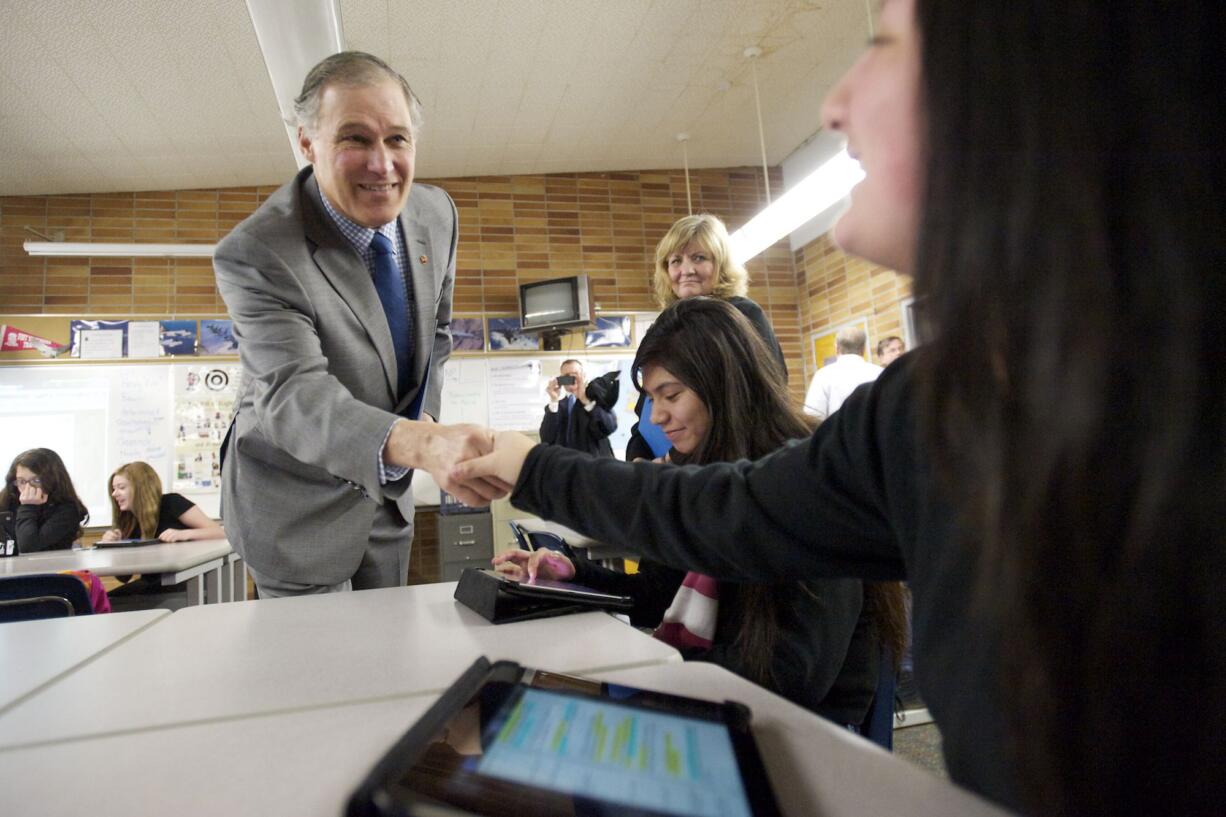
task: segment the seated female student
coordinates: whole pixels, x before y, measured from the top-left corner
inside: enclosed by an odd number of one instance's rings
[[[110,489],[113,527],[103,535],[102,541],[113,541],[121,539],[159,539],[165,542],[172,542],[223,538],[225,534],[221,525],[211,519],[193,503],[178,493],[163,494],[160,476],[146,463],[137,461],[120,466],[110,478]]]
[[[89,515],[85,506],[78,497],[64,463],[55,451],[44,448],[35,448],[19,454],[14,460],[6,476],[4,486],[0,493],[0,511],[8,511],[4,518],[4,530],[0,532],[0,542],[15,540],[17,554],[48,550],[69,549],[80,535]]]
[[[864,722],[878,683],[882,639],[900,656],[904,618],[900,585],[867,583],[855,578],[772,584],[732,584],[644,559],[637,574],[627,575],[550,551],[510,551],[493,559],[495,566],[517,579],[531,569],[539,577],[567,580],[634,598],[631,623],[656,629],[656,636],[682,650],[687,657],[714,662],[775,691],[833,721],[858,729]],[[660,315],[641,344],[632,367],[642,391],[653,398],[652,418],[665,432],[674,446],[670,457],[675,464],[699,464],[761,456],[809,433],[812,425],[789,401],[779,365],[749,321],[725,301],[698,296],[676,302]],[[618,505],[617,496],[604,496],[601,501]]]

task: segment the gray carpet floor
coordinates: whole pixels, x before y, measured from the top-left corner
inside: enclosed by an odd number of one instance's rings
[[[930,723],[922,725],[900,728],[894,730],[894,754],[918,765],[943,778],[947,778],[948,774],[943,761],[941,749],[941,735],[935,724]]]

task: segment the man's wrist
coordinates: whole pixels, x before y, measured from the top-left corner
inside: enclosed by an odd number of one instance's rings
[[[406,468],[421,468],[426,458],[426,443],[429,436],[431,423],[401,419],[394,423],[384,448],[384,465]]]

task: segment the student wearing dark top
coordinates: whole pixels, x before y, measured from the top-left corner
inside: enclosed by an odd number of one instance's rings
[[[689,658],[714,662],[759,683],[840,724],[859,729],[864,723],[878,683],[883,640],[890,644],[892,656],[902,654],[905,617],[901,586],[896,583],[867,583],[855,578],[760,584],[719,582],[644,559],[637,574],[627,575],[543,549],[532,554],[513,550],[494,559],[500,570],[521,579],[528,570],[546,578],[566,580],[633,597],[632,624],[656,629],[656,636],[678,647]],[[661,314],[643,340],[632,366],[637,386],[653,398],[652,420],[670,437],[674,464],[697,464],[761,456],[791,439],[807,436],[812,425],[789,400],[780,370],[751,324],[728,303],[704,296],[676,302]]]
[[[885,0],[870,48],[832,91],[822,110],[826,127],[844,133],[865,173],[833,235],[843,249],[912,276],[928,343],[895,361],[874,384],[863,386],[809,440],[756,461],[682,469],[599,461],[499,434],[495,453],[454,469],[458,481],[489,475],[514,484],[513,503],[596,537],[722,577],[763,580],[831,575],[902,578],[912,583],[917,684],[940,730],[952,779],[1012,808],[1043,815],[1217,815],[1226,797],[1222,760],[1226,722],[1226,538],[1226,382],[1221,351],[1226,332],[1226,157],[1219,77],[1226,73],[1220,4],[1128,2]]]
[[[112,511],[112,528],[103,535],[102,541],[112,541],[120,539],[158,539],[167,542],[224,538],[224,531],[221,525],[212,520],[191,501],[177,493],[163,494],[161,480],[155,470],[146,463],[138,461],[121,466],[110,478],[110,488]]]
[[[85,506],[78,497],[65,465],[55,451],[43,447],[24,451],[15,458],[6,475],[3,488],[0,492],[0,511],[8,511],[0,535],[0,546],[13,539],[18,554],[48,550],[69,549],[80,536],[89,515]]]
[[[786,361],[769,321],[760,306],[746,296],[749,275],[743,266],[733,260],[726,227],[720,219],[710,214],[698,214],[683,217],[676,221],[657,245],[653,281],[656,300],[661,310],[682,299],[697,296],[708,296],[726,300],[746,317],[768,347],[769,354],[779,363],[786,383],[787,376]],[[655,456],[642,436],[637,423],[632,428],[626,452],[626,460],[651,459]],[[642,417],[646,395],[641,394],[635,409],[636,416]]]

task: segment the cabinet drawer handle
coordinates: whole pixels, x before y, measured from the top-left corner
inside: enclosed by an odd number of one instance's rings
[[[457,540],[454,544],[457,546],[468,546],[477,544],[476,539],[470,540]]]

